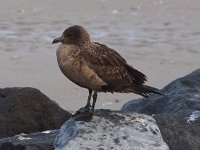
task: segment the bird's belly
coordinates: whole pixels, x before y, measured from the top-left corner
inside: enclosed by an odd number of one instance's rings
[[[63,63],[59,63],[59,66],[64,75],[73,82],[78,85],[85,88],[98,91],[101,91],[101,87],[104,85],[106,85],[106,83],[101,80],[93,70],[88,67],[88,66],[81,62],[73,61],[68,60]]]

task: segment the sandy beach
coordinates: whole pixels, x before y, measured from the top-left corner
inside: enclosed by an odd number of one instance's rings
[[[63,108],[69,111],[75,111],[86,104],[88,94],[87,90],[79,87],[67,79],[61,72],[58,67],[56,57],[56,49],[58,45],[52,45],[52,40],[61,35],[64,29],[72,25],[77,24],[84,26],[90,34],[93,41],[103,43],[116,50],[126,59],[128,63],[147,75],[148,79],[147,84],[158,88],[162,88],[170,82],[191,72],[200,67],[200,1],[198,0],[107,0],[60,0],[56,1],[50,0],[46,1],[36,0],[32,1],[26,0],[5,0],[0,0],[0,88],[11,87],[33,87],[37,88],[47,95],[50,99],[54,100]],[[119,94],[99,93],[96,108],[120,109],[123,104],[129,100],[141,97],[134,94]]]

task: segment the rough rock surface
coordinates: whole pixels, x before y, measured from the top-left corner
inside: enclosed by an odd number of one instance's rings
[[[135,114],[117,112],[106,110],[97,110],[94,115],[92,120],[89,122],[76,121],[72,118],[65,122],[61,128],[60,131],[55,140],[55,150],[74,150],[75,147],[78,150],[88,150],[92,149],[107,150],[113,149],[114,150],[157,150],[168,150],[168,146],[166,144],[163,140],[155,121],[152,117],[145,115],[139,114],[133,113]]]
[[[56,130],[47,131],[36,133],[32,133],[27,135],[23,134],[17,135],[13,137],[9,137],[0,139],[0,150],[54,150],[54,146],[56,150],[81,150],[87,150],[91,149],[108,150],[112,149],[115,150],[168,150],[169,148],[163,140],[159,130],[153,118],[149,116],[134,113],[134,114],[115,112],[107,110],[97,110],[94,117],[91,122],[76,121],[72,118],[65,122],[61,128],[60,131]],[[53,147],[53,145],[55,138],[55,143]]]
[[[11,137],[0,139],[0,150],[54,150],[53,144],[55,137],[57,134],[57,130],[49,130],[51,131],[46,131],[42,132],[34,133],[26,135],[25,134],[17,135],[13,137]]]
[[[135,100],[131,100],[124,105],[121,110],[125,112],[133,112],[142,113],[150,115],[153,115],[156,120],[161,131],[163,137],[166,142],[171,150],[178,150],[182,149],[193,150],[200,150],[200,69],[199,69],[182,78],[180,78],[172,82],[161,91],[167,96],[153,95],[148,98],[139,99]]]
[[[164,115],[156,115],[155,117],[157,124],[158,125],[164,140],[168,145],[170,149],[171,150],[200,150],[200,120],[197,120],[193,122],[188,123],[184,117],[180,117],[175,115],[168,115],[170,116]]]
[[[61,108],[53,101],[52,101],[46,96],[38,90],[33,88],[6,88],[4,89],[0,89],[0,138],[5,137],[11,136],[22,133],[29,133],[36,132],[53,129],[59,128],[71,115],[69,112],[67,112]]]

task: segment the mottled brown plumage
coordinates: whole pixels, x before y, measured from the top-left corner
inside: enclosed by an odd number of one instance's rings
[[[57,50],[57,57],[59,66],[64,75],[70,79],[74,83],[89,90],[88,102],[87,103],[86,108],[90,108],[90,102],[92,91],[94,91],[93,98],[92,110],[93,112],[97,96],[97,92],[114,92],[127,93],[131,92],[147,97],[151,93],[156,93],[161,94],[159,90],[155,88],[148,86],[144,85],[146,80],[146,76],[142,73],[138,71],[128,64],[124,58],[114,50],[102,44],[94,42],[91,42],[90,37],[86,30],[80,26],[77,25],[70,27],[63,32],[62,36],[54,40],[53,43],[61,42],[62,43]]]

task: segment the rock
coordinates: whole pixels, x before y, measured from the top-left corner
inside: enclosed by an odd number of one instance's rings
[[[123,106],[121,110],[127,112],[135,112],[149,114],[149,115],[154,114],[178,114],[186,116],[190,115],[193,111],[198,110],[200,110],[200,69],[199,69],[184,77],[176,80],[171,83],[165,87],[162,91],[166,96],[163,96],[154,94],[148,98],[144,98],[135,100],[132,100],[128,102]]]
[[[147,98],[138,99],[129,101],[120,109],[124,112],[133,112],[142,113],[154,116],[156,120],[161,131],[163,137],[166,142],[169,146],[170,150],[178,150],[182,149],[193,150],[200,150],[200,69],[199,69],[184,77],[178,79],[172,82],[164,88],[163,87],[162,92],[166,95],[164,96],[156,95],[154,94]]]
[[[59,128],[71,115],[69,112],[65,111],[61,108],[53,101],[52,101],[46,96],[38,90],[33,88],[7,88],[3,89],[0,89],[0,138],[5,137],[11,136],[22,133],[29,133],[42,131],[46,130],[55,129]]]
[[[88,150],[92,149],[105,150],[111,149],[116,150],[126,149],[135,150],[168,150],[168,146],[166,144],[163,140],[155,121],[152,117],[145,115],[133,113],[134,114],[127,113],[123,113],[115,111],[103,110],[96,110],[92,120],[89,122],[76,121],[72,118],[65,122],[61,128],[59,133],[56,137],[54,146],[56,150],[74,150],[74,148],[77,150]]]
[[[50,131],[46,131],[37,133],[33,133],[26,135],[25,134],[17,135],[13,137],[11,137],[0,139],[0,150],[54,150],[53,143],[53,142],[58,131],[56,130],[48,130]]]
[[[189,124],[186,120],[186,118],[174,115],[156,115],[155,118],[160,130],[164,140],[168,145],[170,149],[171,150],[200,150],[200,121],[198,120]]]
[[[138,150],[170,150],[166,144],[163,140],[159,130],[154,119],[150,116],[133,113],[134,114],[105,110],[96,110],[93,118],[91,122],[75,121],[73,117],[64,123],[60,130],[51,130],[42,132],[27,134],[22,134],[0,139],[0,150],[54,150],[54,146],[56,150],[85,150],[94,149],[105,150],[110,149],[119,150],[123,149]]]

